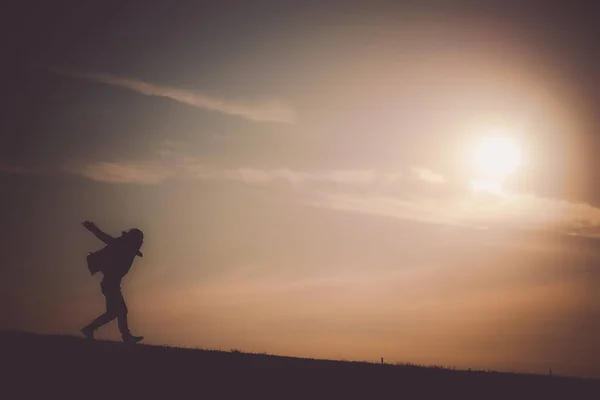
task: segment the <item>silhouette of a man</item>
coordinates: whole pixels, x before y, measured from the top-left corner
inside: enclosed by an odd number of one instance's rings
[[[142,340],[143,336],[133,336],[129,330],[127,318],[128,310],[121,291],[121,280],[129,271],[136,256],[144,256],[139,250],[143,243],[143,232],[135,227],[115,238],[101,231],[93,222],[86,221],[82,224],[97,237],[107,244],[104,248],[95,253],[95,257],[101,259],[99,271],[104,275],[101,284],[101,290],[106,300],[106,312],[80,330],[89,339],[93,339],[95,330],[117,318],[118,325],[124,343],[136,343]]]

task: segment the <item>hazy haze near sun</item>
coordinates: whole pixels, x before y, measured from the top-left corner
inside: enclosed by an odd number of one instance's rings
[[[88,276],[83,256],[101,245],[80,223],[90,219],[112,235],[137,225],[146,235],[143,251],[123,285],[133,329],[152,343],[257,351],[302,356],[397,361],[519,371],[600,376],[600,272],[597,240],[600,224],[597,105],[600,98],[595,51],[599,31],[591,10],[524,2],[519,5],[457,2],[384,6],[376,2],[219,2],[190,6],[105,4],[101,7],[82,2],[64,9],[52,4],[38,6],[37,11],[12,9],[3,25],[7,63],[1,67],[5,95],[0,108],[0,177],[3,268],[0,273],[0,327],[74,334],[104,307],[97,277]],[[108,325],[99,336],[117,338],[117,326]]]

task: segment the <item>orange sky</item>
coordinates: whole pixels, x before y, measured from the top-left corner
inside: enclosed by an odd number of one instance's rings
[[[137,259],[123,286],[133,332],[144,335],[148,343],[250,351],[323,358],[422,363],[457,367],[599,376],[600,307],[597,238],[600,221],[600,199],[595,189],[594,88],[586,47],[593,36],[585,30],[587,20],[557,24],[569,13],[548,8],[542,19],[539,7],[505,8],[398,6],[386,10],[351,2],[335,7],[316,6],[322,13],[286,6],[163,10],[153,5],[143,12],[126,6],[107,23],[83,25],[68,16],[60,28],[40,19],[35,43],[22,43],[32,60],[15,58],[25,70],[6,82],[14,102],[3,109],[6,136],[0,144],[0,186],[8,204],[1,211],[6,269],[0,277],[3,303],[0,327],[75,334],[103,308],[97,277],[87,275],[84,254],[101,246],[80,224],[89,219],[113,236],[133,226],[145,231],[144,259]],[[476,168],[477,144],[496,136],[509,140],[519,153],[518,167],[505,169],[506,158],[485,152]],[[117,326],[109,325],[98,332],[101,338],[118,339]],[[82,28],[97,34],[93,44],[76,40]],[[42,29],[56,29],[50,41]]]

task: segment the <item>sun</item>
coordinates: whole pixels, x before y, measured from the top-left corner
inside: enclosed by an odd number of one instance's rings
[[[493,134],[481,139],[474,147],[471,159],[471,164],[475,174],[475,178],[471,182],[472,188],[477,191],[485,191],[496,194],[502,194],[502,184],[505,179],[516,171],[521,163],[521,152],[517,143],[506,135],[498,134]]]
[[[484,138],[476,147],[474,152],[473,163],[476,173],[482,177],[493,179],[503,179],[514,172],[520,164],[521,160],[520,152],[518,147],[514,142],[507,138],[499,137]]]

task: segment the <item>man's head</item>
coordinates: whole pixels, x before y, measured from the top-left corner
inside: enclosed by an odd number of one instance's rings
[[[144,236],[142,231],[141,230],[136,228],[131,228],[127,233],[127,235],[130,235],[131,237],[135,237],[139,239],[141,241],[143,241]]]
[[[122,232],[122,236],[128,240],[130,240],[133,242],[137,242],[140,246],[143,242],[144,236],[142,231],[141,230],[136,228],[133,228],[128,231],[124,231]]]

